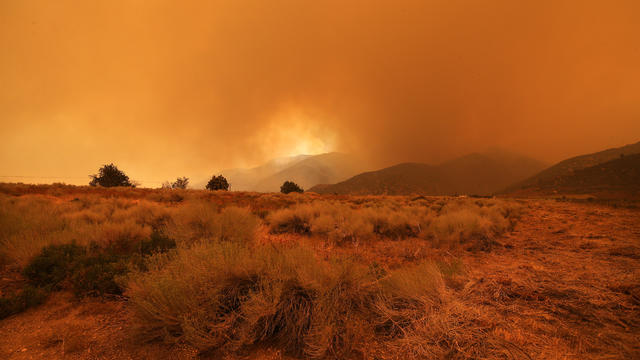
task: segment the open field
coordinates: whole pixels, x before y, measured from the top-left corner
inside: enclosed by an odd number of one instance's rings
[[[640,210],[593,203],[537,199],[533,200],[436,197],[347,196],[105,188],[0,184],[0,292],[0,315],[0,359],[68,358],[73,359],[311,358],[400,359],[640,359]]]

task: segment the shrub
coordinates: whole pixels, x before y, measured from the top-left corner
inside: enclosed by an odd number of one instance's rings
[[[120,170],[113,164],[104,165],[100,168],[98,174],[90,175],[92,179],[89,184],[91,186],[116,187],[116,186],[135,187],[135,185],[131,182],[126,174]]]
[[[119,295],[123,292],[117,278],[127,274],[132,263],[140,263],[140,257],[151,254],[164,252],[176,246],[175,241],[154,230],[149,238],[139,242],[139,248],[129,253],[122,253],[122,249],[116,245],[105,247],[95,244],[88,248],[74,244],[50,245],[42,249],[41,253],[33,258],[22,272],[32,285],[54,290],[60,289],[67,285],[79,296],[92,295]]]
[[[189,179],[186,177],[181,177],[183,178],[178,177],[171,185],[171,188],[176,189],[185,189],[187,188],[189,183]]]
[[[43,289],[27,285],[16,294],[6,297],[0,297],[0,319],[3,319],[7,317],[24,311],[29,308],[42,304],[46,299],[48,295],[47,291]]]
[[[211,190],[222,190],[226,191],[228,190],[230,185],[229,184],[226,178],[221,175],[217,176],[213,176],[209,181],[206,186],[206,189]]]
[[[408,205],[394,201],[378,201],[372,205],[360,200],[361,207],[357,208],[341,203],[317,201],[274,211],[266,217],[271,233],[296,233],[306,235],[321,235],[336,241],[357,241],[377,236],[384,238],[399,239],[420,237],[434,241],[438,245],[445,244],[451,246],[463,244],[470,249],[489,250],[495,242],[495,237],[513,228],[522,211],[519,205],[495,200],[479,201],[452,201],[439,204]]]
[[[176,247],[176,241],[154,228],[149,238],[140,242],[139,247],[139,253],[142,255],[150,255],[157,252],[165,252]]]
[[[299,193],[303,193],[304,191],[302,188],[295,183],[291,181],[285,181],[281,187],[279,192],[286,194],[293,192]]]
[[[342,258],[324,262],[317,259],[313,250],[302,246],[280,247],[269,245],[246,246],[235,242],[198,243],[190,248],[177,248],[176,253],[155,255],[149,259],[149,272],[136,272],[131,274],[126,293],[134,309],[137,329],[142,336],[148,339],[162,339],[167,342],[184,340],[202,351],[236,351],[248,346],[263,344],[276,345],[295,355],[316,358],[332,357],[345,358],[366,353],[377,333],[384,333],[389,340],[401,337],[428,311],[436,311],[442,301],[443,281],[436,265],[426,263],[393,271],[385,275],[374,273],[367,267]]]
[[[292,209],[284,209],[271,213],[268,217],[268,221],[270,224],[271,233],[292,233],[305,234],[310,232],[311,228],[311,221],[314,216],[312,208],[306,204]]]
[[[63,234],[70,231],[69,222],[62,216],[67,210],[65,204],[54,204],[51,200],[38,196],[24,196],[26,197],[0,199],[0,257],[8,264],[23,267],[45,246],[59,241]]]
[[[248,208],[228,207],[218,212],[217,207],[207,202],[192,202],[176,209],[171,220],[165,226],[166,234],[171,238],[176,240],[178,244],[186,245],[201,241],[219,241],[244,242],[250,241],[253,237],[258,225],[258,221]]]
[[[96,254],[94,255],[85,257],[81,259],[73,266],[74,272],[69,274],[70,280],[76,295],[80,296],[89,295],[95,295],[99,296],[108,295],[118,295],[122,294],[122,289],[117,280],[118,277],[125,275],[128,271],[128,265],[125,258],[106,254]]]
[[[109,222],[101,225],[100,229],[94,234],[88,236],[93,239],[93,244],[98,247],[123,255],[134,253],[138,250],[142,243],[150,239],[153,232],[153,227],[136,224],[132,218],[122,222]]]
[[[61,282],[66,279],[73,270],[75,265],[78,260],[86,256],[86,248],[75,244],[65,244],[63,245],[50,245],[42,249],[41,253],[37,256],[24,268],[23,272],[25,276],[29,281],[37,286],[44,287],[59,288]]]

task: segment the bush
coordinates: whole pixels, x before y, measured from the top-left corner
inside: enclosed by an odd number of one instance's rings
[[[92,179],[89,184],[91,186],[116,187],[116,186],[135,187],[126,174],[120,170],[112,163],[112,164],[102,166],[99,170],[99,174],[89,175]]]
[[[247,246],[238,243],[219,242],[215,243],[201,243],[189,248],[178,248],[175,253],[149,257],[149,272],[132,272],[126,292],[134,309],[137,329],[147,340],[160,339],[170,343],[183,340],[202,351],[236,351],[249,346],[265,344],[278,346],[297,356],[317,358],[333,357],[342,358],[365,354],[377,334],[384,334],[385,339],[397,339],[412,328],[424,315],[424,311],[436,311],[443,300],[443,279],[436,265],[426,263],[392,271],[387,274],[374,273],[367,267],[342,258],[324,262],[318,259],[312,249],[301,246],[281,247],[270,245]]]
[[[287,194],[293,192],[302,193],[305,191],[295,183],[291,181],[285,181],[281,187],[280,189],[281,193]]]
[[[75,294],[79,296],[92,295],[96,296],[113,295],[118,295],[122,294],[122,287],[117,283],[117,278],[124,275],[129,271],[126,259],[117,256],[104,254],[97,254],[95,255],[86,257],[81,259],[75,264],[73,273],[69,274],[71,283],[73,287]]]
[[[399,239],[419,237],[433,241],[438,245],[444,244],[450,246],[464,244],[469,249],[490,250],[494,243],[495,237],[513,228],[521,213],[521,207],[513,203],[492,200],[482,201],[463,200],[433,205],[408,205],[380,201],[369,207],[363,202],[361,207],[356,208],[343,203],[317,201],[274,211],[266,217],[271,233],[295,233],[307,235],[321,235],[335,241],[351,241],[355,242],[376,236],[384,238]]]
[[[258,219],[252,214],[248,208],[228,207],[219,211],[215,205],[207,202],[192,202],[177,209],[172,219],[166,224],[165,229],[168,236],[176,240],[179,245],[188,245],[202,241],[216,241],[247,242],[252,240],[258,225]]]
[[[165,252],[176,247],[176,243],[174,239],[170,238],[161,232],[156,229],[155,228],[152,232],[150,237],[146,240],[141,241],[139,247],[139,253],[142,255],[150,255],[157,252]]]
[[[34,258],[25,268],[23,271],[24,276],[33,284],[40,287],[49,287],[53,289],[59,288],[62,281],[66,279],[73,270],[77,261],[86,256],[86,248],[75,244],[65,244],[63,245],[50,245],[42,249],[41,253]]]
[[[50,245],[42,249],[41,253],[32,259],[22,272],[30,283],[36,286],[54,290],[61,289],[67,285],[79,296],[91,295],[98,296],[122,294],[122,289],[118,282],[118,278],[126,274],[132,263],[141,263],[140,258],[145,255],[164,252],[176,246],[175,241],[155,230],[149,238],[139,242],[139,248],[130,253],[122,253],[120,248],[109,247],[103,248],[95,244],[88,248],[74,244]]]
[[[42,304],[46,299],[48,295],[47,291],[43,289],[27,285],[20,291],[14,295],[6,297],[0,297],[0,319],[3,319],[7,317],[24,311],[29,308]]]
[[[226,191],[228,190],[230,185],[229,184],[226,178],[221,175],[217,176],[213,176],[209,181],[206,186],[206,189],[211,190],[222,190]]]
[[[279,234],[280,233],[292,233],[305,234],[309,233],[311,229],[311,225],[310,223],[314,215],[305,210],[310,208],[301,206],[294,209],[285,209],[274,212],[267,217],[270,224],[270,229],[271,233]]]
[[[176,181],[171,184],[171,188],[176,189],[185,189],[187,188],[189,183],[189,179],[187,177],[183,177],[181,178],[177,178]]]

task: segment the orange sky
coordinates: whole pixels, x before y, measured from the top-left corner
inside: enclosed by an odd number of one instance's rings
[[[533,1],[404,0],[398,1],[161,1],[7,0],[0,3],[0,175],[59,176],[69,183],[85,183],[100,165],[112,161],[147,186],[179,176],[202,178],[222,168],[251,165],[273,157],[304,152],[344,151],[367,155],[381,165],[405,161],[432,162],[491,147],[502,147],[548,161],[640,141],[640,1],[541,0]]]

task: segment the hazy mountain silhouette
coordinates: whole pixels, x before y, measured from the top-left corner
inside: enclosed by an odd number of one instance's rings
[[[256,183],[254,190],[263,192],[278,191],[283,182],[288,180],[296,183],[305,189],[321,183],[330,183],[344,180],[366,169],[362,161],[355,157],[341,153],[333,152],[308,157],[291,165],[280,171],[262,179]]]
[[[615,198],[636,199],[640,198],[640,143],[637,143],[618,148],[610,149],[597,153],[579,156],[565,160],[518,184],[509,187],[505,192],[515,196],[534,196],[560,194],[587,194],[602,198]]]
[[[222,174],[229,182],[231,186],[231,190],[242,191],[247,191],[254,190],[258,180],[268,177],[290,166],[311,156],[312,155],[297,155],[295,156],[283,157],[270,160],[264,164],[251,168],[241,168],[227,169],[214,173],[217,174]],[[194,188],[203,188],[208,180],[194,184]]]
[[[491,194],[511,184],[534,174],[545,167],[543,163],[534,159],[498,150],[493,150],[485,153],[474,153],[437,165],[431,165],[419,163],[404,163],[379,170],[360,174],[345,181],[330,185],[325,184],[316,186],[308,190],[320,193],[355,194],[386,194],[393,195],[412,194],[437,195],[464,194],[473,194],[486,195]]]
[[[640,142],[617,148],[613,148],[598,152],[574,157],[564,160],[544,170],[539,173],[524,180],[511,185],[504,192],[512,192],[524,189],[538,187],[548,187],[554,183],[554,179],[569,176],[579,170],[584,169],[616,159],[624,155],[640,154]]]
[[[231,183],[231,190],[243,191],[277,192],[285,181],[293,181],[305,189],[320,183],[337,182],[348,178],[366,169],[364,163],[359,159],[350,155],[334,152],[316,155],[301,155],[274,159],[260,166],[248,169],[241,168],[224,170],[220,172]],[[205,187],[203,185],[194,187]]]

